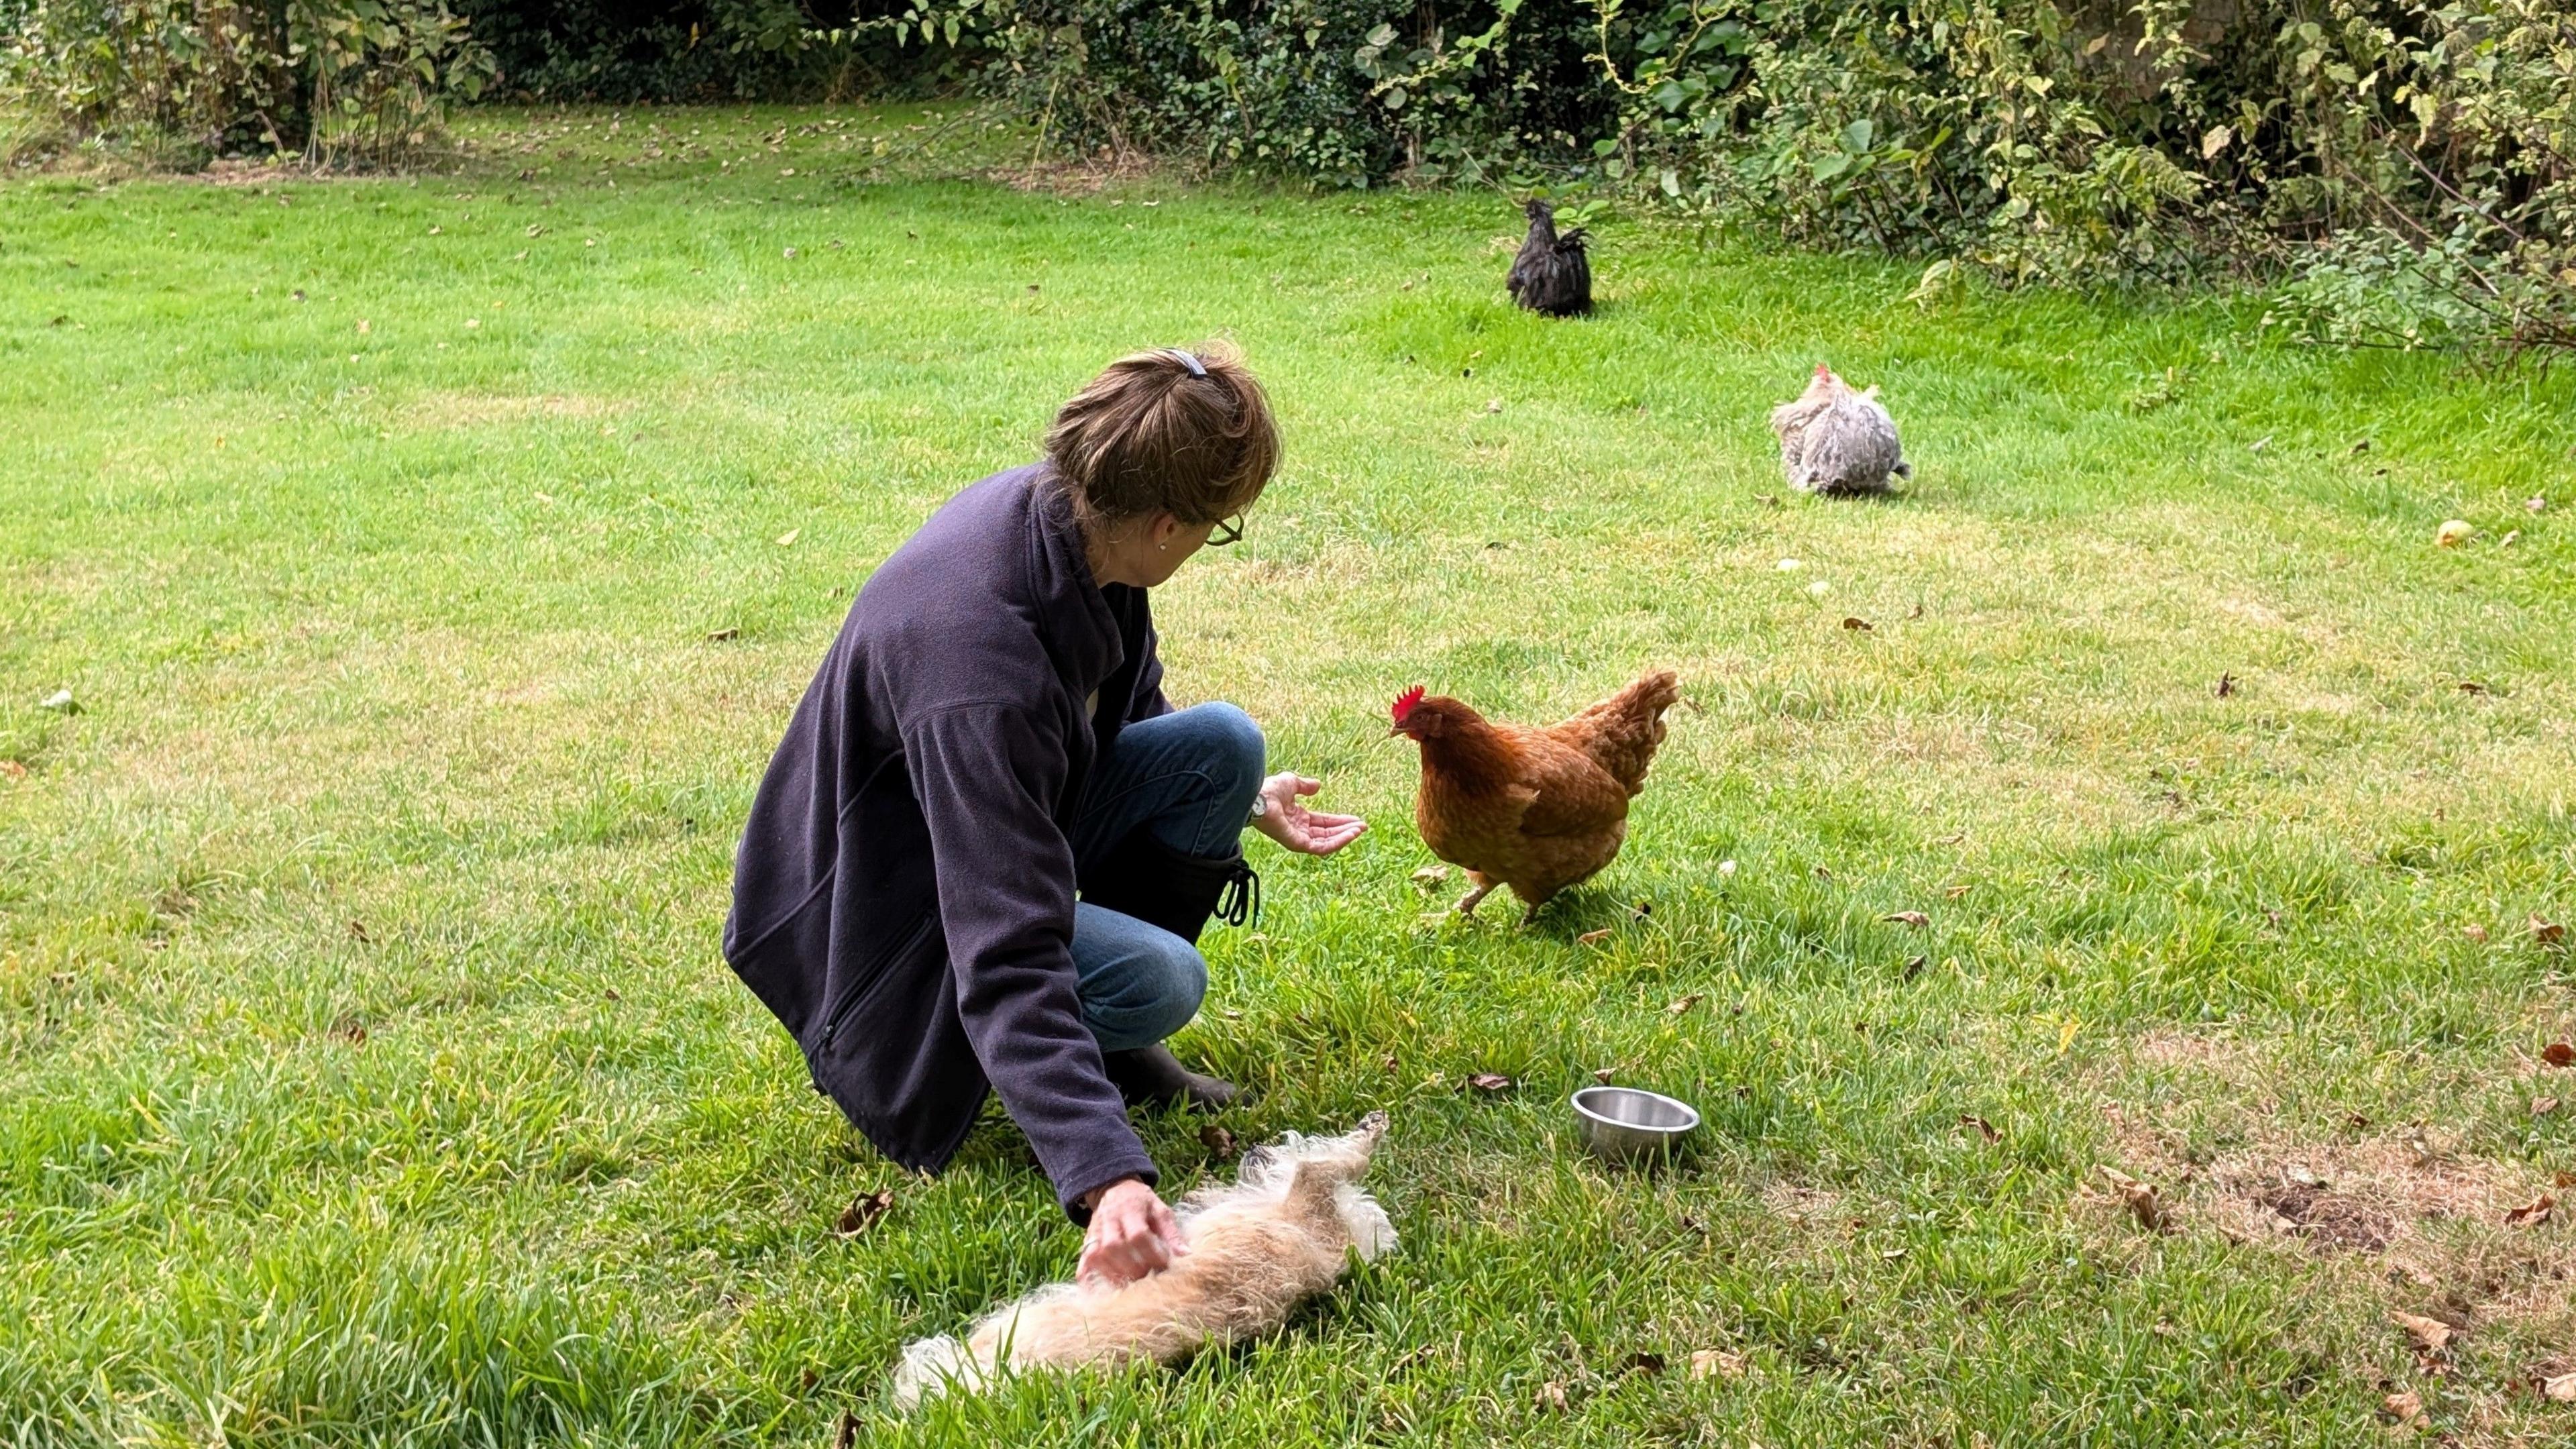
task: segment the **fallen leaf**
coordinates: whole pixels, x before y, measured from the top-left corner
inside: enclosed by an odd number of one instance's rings
[[[2116,1188],[2130,1212],[2142,1226],[2152,1231],[2162,1233],[2170,1230],[2171,1222],[2156,1187],[2103,1164],[2096,1170]]]
[[[2438,547],[2453,548],[2473,537],[2477,529],[2465,520],[2451,519],[2442,523],[2437,530],[2436,541]]]
[[[2504,1217],[2505,1225],[2519,1227],[2540,1225],[2548,1220],[2556,1200],[2553,1195],[2544,1193],[2532,1202],[2523,1206],[2509,1210]]]
[[[2541,1393],[2548,1401],[2560,1403],[2576,1403],[2576,1371],[2543,1379],[2540,1384]]]
[[[1218,1160],[1230,1160],[1236,1153],[1235,1139],[1229,1130],[1215,1123],[1209,1123],[1202,1126],[1198,1135],[1201,1142]]]
[[[1567,1396],[1563,1383],[1551,1379],[1543,1383],[1537,1393],[1537,1405],[1543,1411],[1562,1413],[1567,1410]]]
[[[1693,1381],[1714,1377],[1736,1378],[1745,1375],[1747,1364],[1745,1356],[1740,1352],[1712,1349],[1693,1351],[1690,1361],[1689,1376]]]
[[[2560,1099],[2553,1096],[2543,1096],[2537,1098],[2531,1103],[2530,1110],[2532,1116],[2545,1116],[2555,1111],[2560,1105]]]
[[[69,715],[77,715],[84,711],[70,689],[66,688],[57,691],[40,702],[39,707],[46,710],[59,712]]]
[[[2566,1067],[2576,1064],[2576,1046],[2564,1040],[2549,1043],[2541,1053],[2543,1061],[2554,1067]]]
[[[361,1045],[367,1040],[368,1032],[364,1025],[354,1020],[345,1020],[334,1028],[331,1035],[352,1045]]]
[[[1602,1085],[1609,1085],[1615,1076],[1614,1068],[1605,1067],[1596,1069],[1591,1073],[1596,1082]]]
[[[2516,543],[2520,536],[2519,530],[2508,530],[2498,541],[2498,548],[2509,547]]]
[[[1872,632],[1875,628],[1869,621],[1855,616],[1846,616],[1842,621],[1842,626],[1846,631],[1863,632]]]
[[[1623,1371],[1653,1375],[1661,1374],[1667,1366],[1667,1361],[1661,1354],[1650,1351],[1639,1350],[1631,1353],[1622,1364]]]
[[[1490,1094],[1498,1094],[1510,1090],[1515,1084],[1514,1079],[1498,1073],[1474,1073],[1467,1079],[1468,1085],[1478,1091]]]
[[[301,289],[294,289],[291,293],[291,299],[299,303],[307,300],[306,293]]]
[[[1885,922],[1898,923],[1917,928],[1927,926],[1929,918],[1926,913],[1914,910],[1907,910],[1887,914],[1880,919]]]
[[[2562,1170],[2553,1175],[2553,1186],[2562,1189],[2576,1186],[2576,1171]]]
[[[2531,935],[2539,943],[2545,945],[2557,944],[2564,939],[2566,927],[2561,923],[2551,922],[2535,913],[2529,916],[2528,927]]]
[[[16,780],[25,778],[28,774],[28,767],[15,759],[0,759],[0,778]]]
[[[1412,873],[1411,879],[1418,885],[1433,886],[1444,882],[1448,879],[1450,872],[1448,866],[1441,864],[1432,864],[1421,868]]]
[[[797,248],[791,246],[783,248],[783,259],[794,260],[798,254]]]
[[[1812,868],[1815,878],[1821,881],[1831,881],[1834,877],[1834,873],[1829,867],[1820,864]]]
[[[1967,895],[1972,888],[1972,883],[1962,883],[1946,887],[1944,893],[1946,898],[1955,900]]]
[[[2267,449],[2273,440],[2272,435],[2267,435],[2249,445],[2249,452],[2259,453]]]
[[[1580,934],[1577,939],[1580,944],[1589,945],[1595,945],[1607,940],[1612,936],[1613,932],[1612,928],[1603,928]]]
[[[2232,673],[2223,673],[2216,686],[2215,693],[2217,698],[2228,698],[2236,692],[2236,686]]]
[[[862,1193],[838,1216],[833,1229],[840,1237],[852,1237],[862,1232],[885,1214],[893,1206],[894,1196],[890,1189],[882,1189],[873,1193]]]
[[[789,547],[794,545],[801,533],[801,528],[792,528],[775,539],[775,544],[780,547]]]
[[[2462,933],[2464,937],[2473,942],[2483,944],[2489,940],[2489,933],[2482,924],[2471,923],[2462,927]]]
[[[709,642],[721,642],[733,639],[739,636],[740,632],[739,627],[730,626],[707,632],[705,639]]]
[[[1919,953],[1907,962],[1903,970],[1902,979],[1907,982],[1915,980],[1921,973],[1928,962],[1928,956]]]
[[[371,323],[366,319],[359,319],[356,325],[356,332],[361,335],[367,335],[371,333]]]
[[[2455,1333],[2451,1325],[2435,1318],[2401,1312],[2392,1312],[2388,1315],[2391,1322],[2405,1331],[2410,1337],[2419,1351],[2428,1354],[2439,1354],[2445,1351]]]
[[[544,235],[547,229],[541,224],[531,224],[526,228],[525,235],[532,239]]]
[[[2456,688],[2462,693],[2472,695],[2483,695],[2489,692],[2488,687],[2480,681],[2463,680],[2458,682]]]
[[[1678,1015],[1684,1013],[1704,999],[1702,993],[1689,993],[1675,1000],[1666,1007],[1668,1013]]]
[[[428,235],[435,236],[443,234],[443,227],[436,225],[432,225],[428,230]]]
[[[1977,1115],[1963,1113],[1959,1115],[1958,1120],[1961,1125],[1974,1128],[1988,1144],[1999,1142],[2001,1133],[1989,1120]]]
[[[1738,863],[1732,859],[1725,859],[1720,862],[1717,868],[1718,873],[1721,878],[1731,878],[1738,872]]]
[[[2419,1393],[2412,1389],[2385,1395],[2381,1410],[2401,1427],[2419,1426],[2427,1422]]]
[[[1755,495],[1756,501],[1767,506],[1780,507],[1780,500],[1777,495],[1767,494]]]
[[[361,920],[351,919],[348,923],[347,929],[350,936],[357,941],[363,943],[371,943],[371,936]]]
[[[1499,413],[1504,405],[1500,398],[1491,398],[1485,406],[1485,411],[1489,414]]]
[[[845,1410],[841,1416],[834,1449],[854,1449],[859,1429],[859,1422],[855,1413]]]
[[[2547,503],[2546,497],[2535,496],[2526,500],[2524,505],[2527,511],[2537,514],[2545,510]]]

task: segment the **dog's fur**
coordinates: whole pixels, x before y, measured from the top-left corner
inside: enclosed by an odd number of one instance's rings
[[[1878,399],[1876,386],[1857,392],[1821,363],[1802,396],[1773,410],[1770,425],[1781,441],[1783,468],[1792,487],[1824,495],[1855,495],[1887,492],[1890,476],[1911,477],[1892,418]]]
[[[1012,1369],[1074,1369],[1149,1359],[1166,1365],[1181,1362],[1204,1346],[1225,1344],[1279,1328],[1296,1305],[1336,1283],[1353,1251],[1366,1262],[1393,1250],[1396,1236],[1383,1208],[1356,1186],[1387,1126],[1385,1113],[1372,1113],[1350,1134],[1328,1138],[1288,1137],[1247,1155],[1233,1185],[1203,1188],[1178,1204],[1177,1214],[1188,1251],[1163,1271],[1117,1288],[1065,1282],[1042,1288],[978,1321],[963,1339],[939,1337],[907,1345],[894,1385],[895,1401],[907,1408],[953,1387],[981,1391],[1007,1366]]]

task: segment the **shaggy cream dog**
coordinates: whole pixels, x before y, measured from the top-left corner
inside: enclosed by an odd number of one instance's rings
[[[1356,1186],[1388,1124],[1384,1112],[1375,1112],[1349,1134],[1327,1138],[1288,1137],[1247,1155],[1234,1185],[1204,1188],[1178,1203],[1176,1214],[1189,1250],[1168,1269],[1118,1288],[1082,1283],[1051,1284],[978,1320],[965,1338],[939,1337],[907,1345],[894,1385],[895,1400],[906,1408],[953,1387],[980,1391],[1007,1365],[1014,1369],[1072,1369],[1147,1359],[1173,1365],[1207,1345],[1220,1345],[1278,1328],[1298,1303],[1336,1283],[1353,1250],[1366,1262],[1394,1249],[1396,1237],[1384,1209]]]

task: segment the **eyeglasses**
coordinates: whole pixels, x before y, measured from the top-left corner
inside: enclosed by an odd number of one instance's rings
[[[1232,518],[1220,521],[1214,526],[1204,545],[1211,548],[1225,547],[1239,542],[1243,536],[1244,515],[1238,514]]]

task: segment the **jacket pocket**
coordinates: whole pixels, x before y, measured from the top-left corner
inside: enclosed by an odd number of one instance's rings
[[[858,1010],[891,973],[890,969],[918,948],[938,922],[936,909],[922,913],[921,918],[888,946],[872,956],[854,972],[847,986],[827,1013],[819,1044],[826,1051],[836,1047],[841,1033]]]

